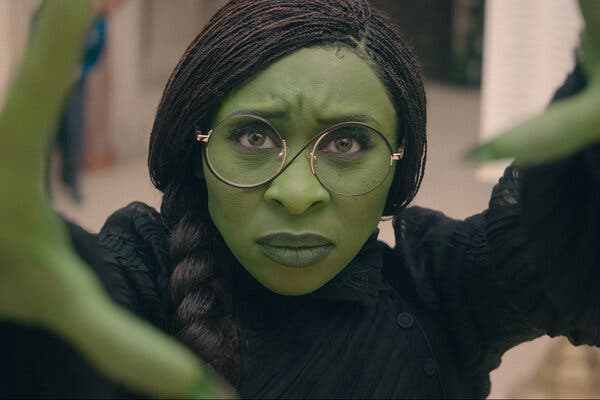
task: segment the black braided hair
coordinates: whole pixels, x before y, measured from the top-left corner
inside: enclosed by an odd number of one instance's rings
[[[426,150],[426,106],[421,70],[398,29],[366,0],[232,0],[216,13],[187,49],[169,79],[157,112],[150,139],[149,166],[152,182],[163,194],[161,213],[170,233],[170,252],[173,271],[170,283],[174,334],[233,383],[237,385],[242,377],[244,361],[244,341],[240,327],[232,318],[231,290],[228,286],[228,250],[209,218],[205,183],[193,175],[201,166],[201,147],[195,140],[195,130],[208,130],[218,107],[229,93],[281,57],[298,49],[314,46],[345,46],[368,61],[385,85],[396,110],[399,122],[398,143],[405,144],[405,156],[397,165],[383,215],[394,215],[403,209],[415,196],[423,176]]]

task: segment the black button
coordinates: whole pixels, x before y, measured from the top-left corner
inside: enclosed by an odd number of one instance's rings
[[[414,322],[414,318],[411,314],[407,312],[403,312],[398,315],[397,320],[398,324],[403,328],[409,328],[413,326]]]
[[[429,358],[425,360],[424,365],[424,372],[428,375],[434,375],[436,372],[436,365],[435,361],[431,358]]]

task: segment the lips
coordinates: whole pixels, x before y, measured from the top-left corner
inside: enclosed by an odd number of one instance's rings
[[[335,246],[329,240],[322,236],[314,234],[305,234],[275,233],[260,238],[257,242],[260,251],[268,258],[276,262],[290,267],[303,268],[314,264],[326,258]]]

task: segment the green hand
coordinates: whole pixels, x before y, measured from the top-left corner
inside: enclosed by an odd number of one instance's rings
[[[517,165],[525,166],[543,163],[567,157],[590,145],[600,142],[600,0],[579,0],[580,6],[585,22],[585,30],[583,34],[581,46],[581,61],[588,80],[586,88],[578,94],[553,104],[541,115],[503,132],[496,138],[471,150],[466,157],[478,161],[488,161],[505,158],[514,158]]]
[[[5,194],[0,199],[0,218],[3,222],[0,232],[0,318],[47,329],[67,340],[85,356],[90,363],[107,376],[133,390],[153,396],[176,397],[215,397],[232,396],[233,392],[208,368],[183,346],[119,307],[111,301],[92,272],[76,255],[62,223],[53,211],[43,191],[43,154],[56,122],[72,76],[92,14],[88,1],[53,0],[43,4],[36,30],[0,118],[0,186]]]

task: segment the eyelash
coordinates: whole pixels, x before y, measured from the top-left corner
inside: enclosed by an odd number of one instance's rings
[[[235,143],[239,146],[247,150],[252,149],[251,151],[256,151],[258,148],[251,148],[240,143],[240,138],[244,135],[248,134],[254,131],[260,133],[264,135],[271,140],[275,142],[274,138],[266,132],[263,125],[258,123],[253,123],[235,127],[229,131],[228,138],[231,141]]]
[[[322,149],[338,138],[343,137],[347,137],[357,142],[361,147],[360,152],[370,149],[371,147],[371,143],[369,139],[369,135],[355,128],[348,127],[346,128],[340,128],[344,131],[332,136],[331,140],[323,144],[319,149]],[[239,126],[237,126],[230,130],[228,137],[231,141],[238,143],[240,146],[245,147],[239,143],[240,136],[254,129],[260,132],[265,130],[263,125],[259,123],[250,123]],[[264,134],[270,137],[270,135],[265,132]]]
[[[371,144],[368,135],[362,132],[354,130],[349,132],[344,132],[334,135],[331,140],[323,144],[320,148],[323,148],[330,144],[333,141],[341,137],[346,137],[356,141],[360,146],[362,151],[368,150],[371,146]]]
[[[247,133],[252,130],[256,128],[263,128],[262,124],[256,123],[249,123],[242,125],[233,127],[229,132],[228,138],[233,140],[237,140],[241,135]],[[256,129],[259,130],[260,132],[260,129]]]

